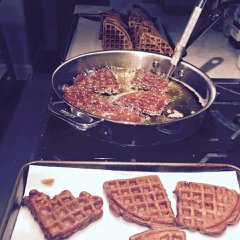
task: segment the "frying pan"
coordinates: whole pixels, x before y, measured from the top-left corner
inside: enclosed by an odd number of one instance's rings
[[[73,79],[80,73],[93,69],[97,69],[105,67],[117,67],[129,70],[139,69],[139,68],[157,72],[162,74],[166,74],[170,66],[170,57],[157,54],[138,51],[120,50],[114,50],[110,51],[101,51],[84,54],[73,58],[65,62],[58,67],[53,74],[52,79],[52,86],[55,92],[61,101],[49,103],[49,110],[55,115],[70,124],[79,131],[91,136],[107,142],[119,144],[125,146],[142,146],[162,144],[178,141],[191,135],[200,127],[204,120],[207,111],[215,99],[216,93],[215,87],[210,78],[204,73],[196,67],[186,62],[182,61],[178,64],[172,75],[172,77],[177,79],[181,84],[189,86],[199,97],[202,101],[203,105],[200,110],[191,115],[187,116],[167,122],[138,123],[134,123],[110,120],[105,118],[96,116],[75,107],[65,100],[63,94],[63,85],[72,85]]]

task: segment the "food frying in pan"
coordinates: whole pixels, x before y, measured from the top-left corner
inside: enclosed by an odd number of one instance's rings
[[[197,96],[189,89],[178,81],[173,81],[167,82],[163,77],[156,73],[146,69],[138,69],[132,70],[113,67],[106,67],[98,69],[92,69],[81,73],[74,78],[71,86],[63,85],[63,93],[65,100],[75,107],[88,113],[95,116],[111,120],[118,121],[138,123],[145,123],[164,122],[190,115],[198,111],[202,106]]]

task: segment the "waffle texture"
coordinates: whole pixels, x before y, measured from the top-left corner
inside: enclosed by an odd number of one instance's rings
[[[135,5],[128,11],[128,15],[125,16],[120,14],[114,10],[107,11],[100,14],[100,22],[99,39],[102,40],[102,46],[104,50],[124,50],[122,49],[131,50],[137,50],[156,53],[171,56],[173,55],[173,50],[170,45],[161,35],[157,29],[156,23],[146,10],[141,7]]]
[[[122,50],[124,49],[131,50],[134,48],[133,47],[129,33],[126,25],[123,21],[120,15],[114,11],[113,11],[106,13],[106,12],[102,14],[100,25],[99,37],[102,41],[102,46],[104,50]]]
[[[171,205],[166,192],[158,176],[154,175],[149,175],[151,176],[146,176],[127,179],[114,180],[108,181],[103,184],[103,187],[109,201],[109,206],[113,213],[117,216],[121,216],[125,219],[139,224],[151,227],[157,225],[175,225],[175,218],[172,210]]]
[[[173,51],[171,47],[168,43],[168,42],[163,39],[160,35],[155,33],[144,31],[143,27],[142,26],[137,34],[136,40],[137,38],[135,45],[135,49],[138,50],[149,52],[162,54],[165,55],[172,56],[174,52]]]
[[[131,87],[136,90],[155,91],[162,92],[160,93],[165,93],[168,89],[168,84],[166,80],[162,77],[151,71],[144,69],[138,69],[135,74],[133,78],[131,80]]]
[[[61,194],[54,196],[51,200],[49,196],[34,189],[30,191],[29,196],[24,197],[23,202],[23,206],[27,206],[31,212],[35,219],[39,224],[46,238],[52,240],[62,239],[67,237],[79,230],[84,228],[92,222],[102,217],[103,213],[102,208],[103,202],[101,198],[97,196],[93,196],[86,192],[81,192],[79,197],[75,198],[69,190],[65,190],[60,193]]]
[[[108,11],[104,11],[100,13],[100,24],[99,39],[102,40],[103,36],[103,22],[105,19],[105,18],[109,17],[107,18],[112,18],[114,22],[115,21],[121,21],[121,17],[119,13],[116,11],[112,9]]]
[[[167,227],[159,228],[147,230],[143,232],[136,234],[130,237],[129,240],[186,240],[186,236],[185,232],[179,229],[172,227],[173,228]]]
[[[173,54],[173,50],[167,41],[162,38],[164,37],[162,37],[157,29],[156,25],[147,12],[143,9],[137,6],[133,6],[130,12],[130,17],[129,15],[128,23],[130,30],[130,34],[133,44],[135,50],[139,50],[149,52],[157,53],[165,55],[172,56]]]
[[[170,97],[166,94],[158,92],[148,91],[135,91],[137,92],[133,92],[120,96],[114,103],[120,106],[125,107],[139,111],[144,114],[152,116],[156,116],[161,114],[164,108],[170,101]]]
[[[229,189],[225,187],[221,187],[213,185],[201,183],[197,183],[181,181],[182,182],[178,182],[176,188],[174,192],[177,197],[177,225],[183,228],[187,228],[192,231],[198,230],[202,233],[210,235],[219,235],[223,233],[228,225],[232,225],[237,223],[240,218],[240,195],[234,190]]]

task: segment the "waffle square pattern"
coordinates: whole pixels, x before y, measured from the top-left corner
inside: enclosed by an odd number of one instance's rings
[[[147,176],[139,177],[127,179],[113,180],[105,182],[103,186],[109,201],[109,206],[113,213],[117,216],[121,216],[125,219],[139,224],[151,227],[157,225],[175,225],[175,218],[172,210],[171,205],[166,192],[158,176],[154,175]]]
[[[22,204],[28,206],[34,218],[39,224],[46,238],[52,240],[61,239],[65,238],[69,236],[80,229],[84,228],[92,222],[100,218],[103,213],[102,208],[103,202],[101,198],[97,196],[93,196],[86,192],[81,192],[79,197],[75,198],[69,190],[65,190],[60,193],[61,194],[54,196],[51,200],[49,196],[34,189],[30,191],[29,196],[25,197]]]
[[[129,240],[186,240],[186,236],[185,232],[181,230],[174,227],[161,227],[159,228],[146,230],[146,231],[139,233],[136,234],[130,237]]]
[[[174,192],[177,197],[177,222],[178,226],[194,231],[198,230],[202,233],[215,236],[222,234],[226,230],[227,225],[231,225],[235,224],[239,221],[240,215],[240,195],[236,191],[227,188],[208,184],[200,183],[195,183],[189,182],[181,181],[177,183],[176,188]]]

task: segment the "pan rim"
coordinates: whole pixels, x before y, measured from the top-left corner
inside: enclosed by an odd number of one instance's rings
[[[167,59],[170,61],[171,57],[164,55],[160,54],[141,51],[131,50],[102,50],[89,52],[83,54],[77,55],[67,60],[59,65],[55,70],[52,75],[52,87],[54,91],[60,99],[70,107],[90,117],[94,120],[104,122],[109,122],[119,124],[135,126],[165,126],[174,123],[189,119],[199,115],[203,113],[211,106],[215,99],[216,95],[216,88],[210,77],[208,75],[192,64],[183,60],[178,63],[182,65],[188,67],[202,77],[206,82],[209,87],[208,98],[205,105],[201,109],[194,113],[190,115],[183,117],[164,122],[154,122],[150,123],[134,122],[130,122],[113,120],[101,117],[98,116],[85,111],[82,109],[78,108],[65,100],[63,96],[56,89],[54,84],[54,80],[56,75],[60,69],[67,64],[78,59],[86,57],[93,55],[106,54],[128,54],[130,53],[142,56],[149,55],[155,57]]]

